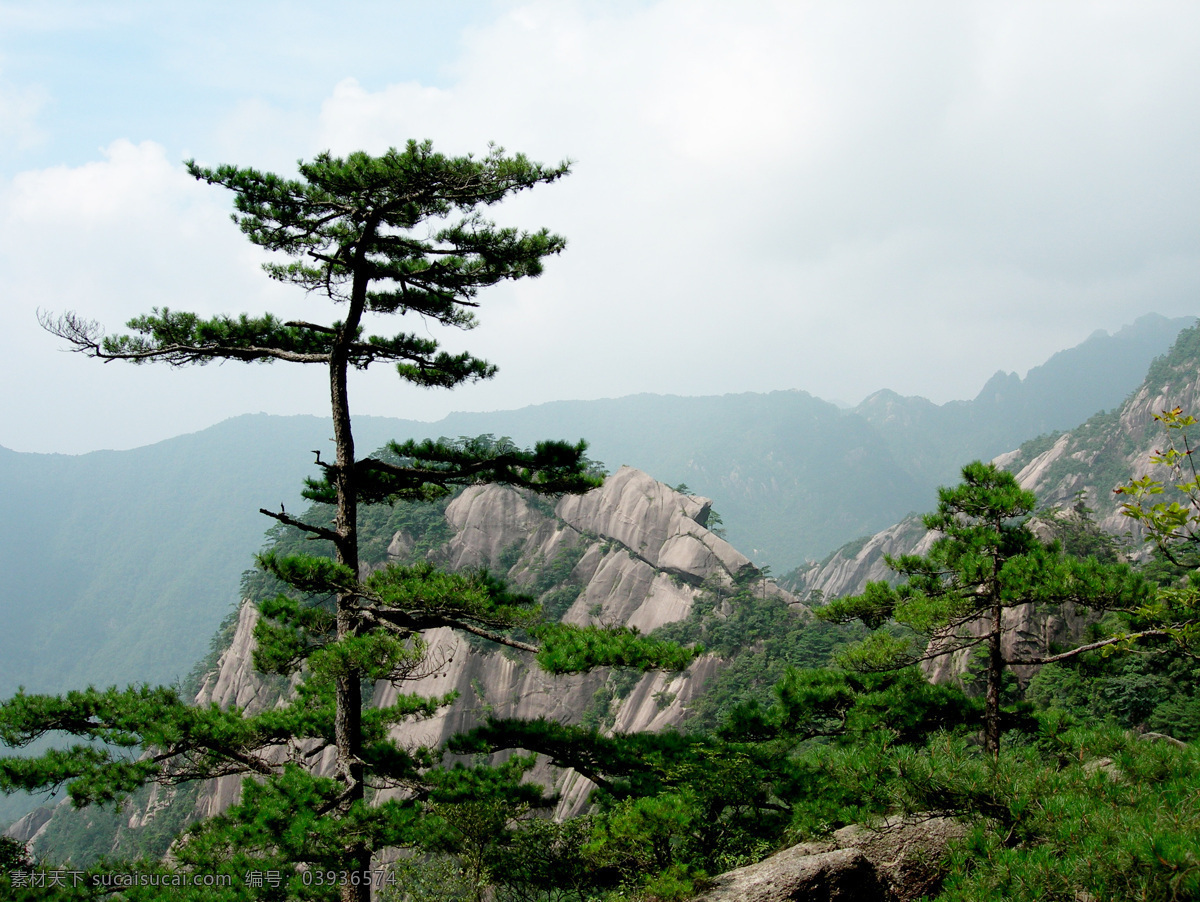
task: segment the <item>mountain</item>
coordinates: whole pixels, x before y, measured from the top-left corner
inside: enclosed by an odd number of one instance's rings
[[[1164,429],[1154,416],[1177,406],[1200,413],[1200,325],[1181,331],[1168,353],[1154,360],[1140,387],[1117,409],[1095,415],[1072,430],[1043,435],[993,459],[995,463],[1013,473],[1022,487],[1036,494],[1041,507],[1035,526],[1046,538],[1065,538],[1063,529],[1078,524],[1077,506],[1086,507],[1095,527],[1121,541],[1129,558],[1145,557],[1146,551],[1132,522],[1121,514],[1121,499],[1112,490],[1131,479],[1147,475],[1169,485],[1171,473],[1150,460],[1164,444]],[[820,563],[796,570],[781,582],[803,599],[828,599],[860,593],[868,581],[894,579],[884,557],[925,552],[936,535],[926,530],[917,516],[910,516],[866,539],[847,544]],[[1006,612],[1005,654],[1010,658],[1035,658],[1053,644],[1072,644],[1091,621],[1071,610],[1036,610],[1028,604]],[[953,679],[966,668],[966,656],[941,659],[926,669],[934,679]],[[1023,681],[1033,669],[1013,668]],[[931,510],[937,503],[932,493],[924,506]]]
[[[1023,380],[1016,373],[996,372],[973,401],[954,401],[938,406],[920,397],[902,397],[891,391],[875,392],[853,410],[876,428],[909,473],[925,485],[953,483],[962,464],[973,459],[990,459],[1036,436],[1072,428],[1089,415],[1117,407],[1140,384],[1151,361],[1170,347],[1182,329],[1193,324],[1194,318],[1169,319],[1151,313],[1110,335],[1099,330],[1078,346],[1054,354],[1047,362],[1030,370]]]
[[[1133,524],[1119,512],[1121,500],[1112,490],[1129,479],[1149,474],[1162,481],[1170,477],[1149,459],[1163,444],[1163,430],[1154,415],[1177,406],[1200,413],[1200,325],[1181,331],[1169,351],[1152,362],[1139,387],[1116,409],[1096,414],[1071,430],[1046,433],[994,458],[994,462],[1015,474],[1022,487],[1035,493],[1044,509],[1064,509],[1081,500],[1092,510],[1097,526],[1114,537],[1124,537]],[[922,550],[930,538],[916,515],[903,519],[869,537],[847,543],[823,561],[794,571],[784,583],[802,595],[816,590],[829,598],[860,592],[867,581],[888,578],[884,557]],[[931,491],[921,508],[930,510],[936,505],[936,497]],[[1137,556],[1142,550],[1136,543],[1126,550]]]
[[[89,683],[170,682],[183,675],[204,654],[216,626],[237,600],[239,577],[262,542],[267,522],[256,510],[285,503],[300,507],[300,481],[313,457],[309,449],[323,447],[329,424],[316,417],[257,417],[230,420],[204,431],[129,451],[103,451],[79,456],[23,454],[0,448],[0,517],[5,525],[0,542],[0,570],[5,576],[0,598],[0,696],[7,697],[21,684],[31,691],[55,691]],[[395,425],[365,418],[359,430],[368,442],[383,443]]]
[[[234,418],[209,429],[130,451],[69,456],[24,454],[0,449],[0,564],[6,576],[0,597],[0,697],[23,685],[32,691],[58,691],[80,684],[176,681],[208,651],[209,638],[239,599],[239,579],[269,524],[257,509],[300,508],[301,478],[313,473],[313,450],[328,449],[329,423],[318,418],[254,415]],[[1099,333],[1020,379],[1009,375],[973,401],[940,405],[881,392],[849,412],[800,391],[690,398],[644,395],[588,402],[559,402],[500,413],[454,414],[434,424],[367,416],[355,420],[358,447],[371,450],[392,439],[483,434],[507,435],[524,444],[546,437],[589,438],[592,455],[613,468],[625,463],[714,499],[729,540],[757,563],[782,568],[820,555],[929,506],[935,485],[952,480],[955,468],[968,459],[1006,451],[1056,421],[1071,426],[1096,409],[1114,407],[1137,386],[1140,376],[1121,381],[1133,366],[1142,374],[1154,354],[1166,349],[1183,321],[1146,316],[1112,336]],[[1016,413],[1024,402],[1041,411],[1023,420]]]
[[[1017,475],[1023,486],[1036,493],[1043,504],[1067,506],[1079,493],[1095,511],[1099,526],[1114,535],[1122,535],[1131,529],[1131,521],[1120,514],[1120,499],[1111,489],[1133,476],[1150,475],[1161,481],[1170,481],[1169,473],[1149,460],[1164,444],[1164,430],[1154,415],[1178,406],[1200,415],[1200,326],[1182,331],[1168,354],[1154,360],[1140,388],[1117,410],[1095,416],[1071,431],[1025,443],[1014,452],[1000,456],[996,461]]]
[[[510,435],[521,445],[549,435],[588,439],[591,455],[611,466],[629,464],[669,484],[683,484],[714,499],[730,540],[761,565],[781,566],[823,553],[840,542],[912,509],[923,488],[871,424],[801,390],[705,397],[641,395],[609,400],[552,403],[502,413],[450,415],[429,430],[452,436],[486,433]]]
[[[687,618],[695,605],[716,605],[738,585],[804,619],[808,609],[760,575],[749,559],[704,526],[712,508],[709,499],[678,493],[637,470],[624,466],[588,495],[563,497],[555,504],[500,485],[468,488],[452,500],[436,523],[402,529],[367,547],[386,548],[373,563],[430,559],[451,569],[487,567],[539,598],[551,616],[568,623],[634,626],[644,632]],[[373,704],[392,705],[398,692],[437,696],[456,691],[460,699],[428,719],[406,722],[392,731],[404,746],[440,746],[450,737],[480,723],[485,715],[589,724],[617,731],[647,731],[677,724],[722,661],[709,654],[681,673],[598,670],[581,675],[553,676],[538,669],[526,655],[481,644],[445,628],[426,633],[428,667],[420,678],[374,686]],[[122,813],[58,810],[33,812],[8,832],[22,841],[34,840],[35,853],[59,860],[68,853],[80,856],[147,851],[160,856],[173,833],[162,829],[164,819],[176,828],[189,818],[214,816],[238,798],[240,778],[228,777],[207,782],[192,792],[155,787]],[[198,705],[238,706],[252,713],[272,707],[287,688],[286,683],[254,673],[251,661],[257,607],[246,602],[224,632],[220,657],[205,676],[195,700]],[[557,814],[567,816],[583,809],[592,785],[572,772],[554,772],[542,764],[532,776],[550,781],[561,795]],[[328,755],[316,764],[318,770],[333,768]]]

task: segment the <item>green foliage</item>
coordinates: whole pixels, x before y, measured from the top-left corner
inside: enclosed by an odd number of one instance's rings
[[[1081,560],[1091,557],[1102,563],[1117,563],[1122,559],[1119,544],[1111,535],[1100,528],[1094,519],[1094,510],[1086,505],[1083,492],[1078,492],[1070,510],[1051,509],[1038,518],[1046,526],[1054,540],[1058,542],[1064,553]]]
[[[1170,476],[1170,486],[1178,493],[1179,501],[1166,494],[1165,482],[1146,476],[1133,479],[1117,488],[1114,493],[1132,499],[1121,504],[1122,513],[1145,528],[1145,542],[1154,544],[1168,559],[1173,558],[1177,545],[1194,546],[1200,543],[1200,476],[1192,459],[1192,442],[1189,431],[1198,421],[1177,407],[1154,416],[1168,434],[1165,450],[1155,452],[1150,458],[1150,463],[1164,469]],[[1163,500],[1152,503],[1158,496],[1164,496]]]
[[[314,506],[299,517],[268,512],[280,525],[247,586],[261,607],[256,665],[295,683],[288,699],[257,714],[187,707],[176,692],[145,687],[50,696],[20,694],[0,708],[0,739],[18,747],[56,730],[85,741],[32,759],[0,759],[0,788],[63,786],[78,803],[119,801],[150,781],[173,783],[244,774],[241,803],[189,829],[172,865],[138,864],[145,872],[276,873],[278,889],[235,885],[226,892],[183,892],[183,899],[335,898],[346,894],[323,874],[362,873],[383,848],[412,851],[401,872],[442,875],[440,886],[414,881],[426,898],[575,899],[611,894],[663,900],[687,898],[713,873],[755,860],[782,843],[886,812],[941,810],[979,818],[974,865],[955,872],[952,892],[974,886],[979,897],[1028,886],[1059,892],[1037,869],[1036,855],[1072,861],[1062,844],[1081,835],[1091,856],[1112,844],[1118,865],[1071,871],[1067,887],[1112,894],[1137,889],[1147,898],[1195,894],[1194,761],[1179,752],[1101,740],[1131,784],[1162,788],[1117,798],[1108,776],[1079,767],[1089,737],[1062,731],[1058,714],[1039,732],[1027,707],[1000,713],[998,657],[989,651],[987,705],[895,667],[914,659],[912,635],[942,631],[965,649],[975,640],[958,630],[981,615],[992,617],[988,646],[999,647],[1000,608],[1019,603],[1120,602],[1146,621],[1191,608],[1190,586],[1166,586],[1151,599],[1126,570],[1068,557],[1036,540],[1024,521],[1034,504],[1009,475],[977,462],[963,469],[964,485],[939,492],[939,509],[924,524],[941,533],[930,554],[890,562],[908,579],[823,608],[826,620],[859,619],[876,628],[893,618],[910,628],[875,631],[852,654],[865,673],[794,669],[794,663],[826,663],[848,634],[827,623],[809,624],[765,591],[764,571],[709,591],[688,620],[652,635],[555,623],[579,593],[571,579],[582,549],[568,548],[550,561],[501,560],[526,591],[513,591],[486,572],[444,573],[434,558],[445,527],[439,507],[461,486],[497,482],[539,494],[586,490],[598,481],[582,443],[544,442],[527,451],[494,437],[398,443],[369,458],[355,460],[344,388],[347,369],[389,360],[404,380],[431,388],[493,376],[493,365],[415,334],[365,335],[364,314],[412,312],[443,325],[470,328],[479,288],[540,273],[542,258],[564,247],[557,235],[495,228],[476,209],[566,173],[494,151],[482,159],[443,157],[423,143],[377,157],[320,155],[293,181],[247,169],[188,167],[195,177],[234,190],[237,223],[254,243],[283,254],[266,271],[344,305],[346,319],[323,325],[263,316],[213,317],[157,309],[128,323],[133,335],[107,337],[71,313],[45,325],[94,357],[175,363],[284,360],[330,367],[338,454],[305,489]],[[363,684],[418,675],[426,652],[422,634],[438,627],[536,654],[540,667],[557,674],[611,666],[591,721],[582,725],[492,720],[451,742],[450,751],[499,763],[440,766],[441,751],[390,742],[391,727],[454,701],[401,694],[385,709],[364,704]],[[730,660],[688,734],[602,735],[611,705],[648,669],[687,667],[704,646]],[[527,778],[539,756],[588,777],[597,785],[594,814],[568,826],[529,817],[552,801]],[[1168,703],[1157,672],[1129,673],[1101,694],[1125,718],[1149,693]],[[317,776],[305,765],[328,748],[337,753],[330,775]],[[987,755],[965,737],[985,709]],[[1083,789],[1122,810],[1122,818],[1097,815]],[[1189,516],[1166,507],[1146,515],[1185,528]],[[1045,698],[1074,698],[1082,690],[1063,679]],[[1076,552],[1094,538],[1077,529],[1068,539]],[[386,544],[395,533],[405,551],[389,562]],[[1015,739],[1002,757],[997,742],[1001,727]],[[1118,875],[1146,864],[1136,886]],[[1175,815],[1138,813],[1157,802]],[[156,852],[157,835],[130,853]],[[156,896],[133,888],[129,902]],[[1154,829],[1147,854],[1141,829]]]
[[[465,902],[472,899],[478,888],[472,881],[466,869],[452,856],[423,856],[403,859],[392,866],[388,874],[394,881],[382,889],[379,898],[382,902]]]
[[[1119,411],[1095,414],[1071,432],[1071,453],[1061,455],[1050,464],[1041,478],[1049,485],[1085,480],[1089,484],[1104,487],[1116,485],[1128,477],[1128,459],[1138,452],[1141,437],[1122,428]],[[1011,466],[1019,466],[1015,461]]]
[[[1128,729],[1143,729],[1166,734],[1185,741],[1200,739],[1200,667],[1194,659],[1166,647],[1141,654],[1103,657],[1094,655],[1044,667],[1031,679],[1025,697],[1040,708],[1067,712],[1081,722],[1110,723]]]
[[[1200,355],[1200,327],[1193,326],[1180,332],[1169,351],[1165,354],[1155,358],[1151,364],[1145,380],[1146,384],[1155,388],[1159,388],[1170,385],[1181,373],[1188,379],[1194,373],[1195,361]]]
[[[491,861],[491,872],[500,889],[500,898],[514,902],[578,902],[593,897],[591,892],[597,884],[594,863],[584,851],[593,831],[593,817],[583,816],[561,823],[538,817],[523,819],[495,849]]]
[[[569,673],[585,671],[598,667],[631,667],[643,670],[659,669],[680,670],[686,668],[703,649],[697,648],[684,648],[673,642],[641,634],[636,630],[628,628],[605,629],[593,626],[579,626],[564,624],[547,624],[534,629],[534,634],[542,644],[537,656],[539,666],[551,673]]]
[[[909,781],[918,805],[935,796],[960,798],[982,813],[995,815],[995,823],[982,822],[951,858],[951,872],[940,900],[999,898],[1018,900],[1077,899],[1084,893],[1098,899],[1173,900],[1195,898],[1200,892],[1200,812],[1195,805],[1197,750],[1139,741],[1127,734],[1075,731],[1046,738],[1043,745],[1006,753],[997,770],[974,766],[962,748],[929,755],[921,762],[920,777]]]
[[[1052,448],[1064,433],[1059,431],[1045,433],[1021,443],[1017,451],[1017,461],[1028,462]]]
[[[562,548],[549,561],[537,560],[529,562],[517,575],[526,591],[540,601],[544,619],[550,622],[558,622],[579,596],[583,589],[581,582],[572,576],[573,570],[585,553],[585,546],[581,545]],[[508,570],[517,563],[515,558]],[[501,567],[505,563],[502,554]],[[532,580],[527,578],[532,572]]]
[[[631,798],[623,800],[605,813],[593,830],[593,836],[585,851],[599,860],[601,867],[608,867],[624,874],[639,873],[661,875],[675,863],[675,847],[692,832],[697,813],[693,798],[677,793],[663,793],[653,797]]]
[[[406,548],[399,563],[413,563],[430,559],[439,552],[452,535],[452,530],[445,518],[445,508],[456,492],[431,502],[413,502],[398,500],[392,504],[365,505],[359,508],[360,557],[366,563],[376,565],[389,561],[388,548],[393,536],[399,535]]]
[[[707,875],[754,862],[791,838],[818,834],[888,808],[893,798],[881,785],[871,795],[860,792],[866,777],[842,780],[863,758],[863,747],[872,747],[875,764],[890,750],[920,746],[939,731],[970,731],[981,706],[953,687],[932,687],[915,671],[874,675],[789,670],[774,691],[769,707],[751,701],[735,709],[716,734],[675,733],[603,735],[593,729],[551,723],[494,720],[454,740],[451,749],[460,754],[522,749],[539,753],[560,767],[571,767],[596,783],[598,808],[589,818],[590,829],[571,880],[573,892],[586,882],[594,893],[620,890],[638,898],[665,898],[696,891]]]
[[[652,635],[672,642],[697,645],[725,659],[725,665],[706,685],[704,694],[689,705],[687,728],[693,731],[715,730],[738,704],[752,700],[765,704],[772,698],[772,688],[783,678],[788,668],[822,667],[830,663],[836,650],[862,634],[859,627],[835,625],[805,618],[777,596],[758,594],[750,584],[735,586],[712,584],[695,600],[686,619],[659,627]]]
[[[1149,597],[1149,586],[1126,566],[1065,556],[1058,545],[1046,545],[1034,535],[1026,520],[1036,506],[1036,497],[1020,488],[1012,474],[976,461],[964,467],[960,486],[940,489],[938,510],[922,518],[926,528],[938,534],[927,554],[887,558],[888,565],[906,579],[897,587],[881,581],[869,583],[862,594],[833,601],[816,612],[820,618],[836,622],[860,620],[875,631],[862,643],[840,656],[841,664],[864,670],[885,670],[986,645],[985,673],[987,706],[984,715],[985,742],[993,756],[999,751],[1002,685],[1006,665],[1001,646],[1004,609],[1025,604],[1074,604],[1094,609],[1135,608]],[[891,619],[914,631],[911,637],[898,636],[882,628]]]
[[[317,292],[344,308],[345,318],[328,324],[284,320],[271,314],[212,317],[158,308],[127,323],[132,335],[105,336],[98,325],[69,313],[42,324],[90,357],[177,365],[282,360],[328,368],[336,458],[314,460],[319,472],[302,494],[314,505],[300,517],[263,509],[280,527],[257,562],[265,577],[246,580],[262,615],[255,629],[255,666],[291,682],[290,696],[257,714],[187,706],[173,690],[142,688],[74,693],[62,698],[21,694],[0,707],[0,740],[19,747],[57,730],[87,742],[32,758],[0,758],[0,790],[67,786],[75,804],[120,801],[150,781],[175,784],[226,776],[245,776],[240,804],[192,828],[177,854],[182,868],[277,871],[289,897],[367,899],[367,887],[310,882],[311,874],[364,874],[380,850],[418,846],[439,833],[457,836],[451,851],[467,864],[479,899],[486,874],[483,839],[505,823],[513,801],[544,805],[539,788],[522,780],[534,758],[517,755],[498,765],[442,768],[436,750],[402,747],[389,739],[391,728],[405,719],[430,716],[454,698],[401,695],[386,708],[370,706],[370,686],[417,676],[425,660],[424,632],[444,627],[532,653],[551,672],[573,672],[597,666],[684,667],[695,653],[633,631],[544,625],[534,597],[512,591],[485,571],[446,573],[418,550],[445,530],[436,517],[410,513],[396,502],[442,502],[462,486],[499,483],[538,495],[585,491],[601,483],[583,442],[543,441],[527,451],[494,436],[391,443],[380,455],[356,458],[348,398],[347,370],[390,361],[402,379],[424,387],[449,387],[494,375],[496,367],[467,353],[449,354],[423,334],[366,335],[362,323],[368,314],[414,314],[445,326],[472,328],[478,290],[500,282],[539,275],[543,259],[566,246],[558,235],[495,227],[478,212],[510,194],[561,178],[569,167],[545,167],[494,148],[482,159],[436,155],[429,144],[410,142],[403,151],[336,158],[327,153],[301,165],[299,181],[230,166],[209,169],[187,164],[193,177],[234,191],[235,220],[252,242],[280,255],[263,267],[271,277]],[[561,609],[576,551],[551,563],[537,588]],[[395,527],[409,553],[386,563],[387,546],[359,542],[362,527]],[[307,768],[326,749],[336,753],[330,776],[317,776]],[[402,797],[370,804],[376,789],[403,788]],[[387,512],[370,515],[368,505],[387,503]],[[540,648],[515,637],[532,631]]]
[[[452,530],[445,518],[446,507],[461,488],[428,502],[398,499],[391,503],[360,505],[357,512],[357,522],[360,539],[360,560],[375,566],[391,561],[388,550],[393,536],[399,534],[408,551],[396,563],[416,563],[434,559],[452,535]],[[267,546],[276,556],[285,557],[296,555],[334,557],[333,546],[292,525],[277,522],[267,532]],[[288,590],[288,585],[267,570],[257,567],[242,573],[240,597],[259,602]],[[330,504],[313,503],[295,518],[303,523],[315,526],[326,526],[334,521],[335,508]],[[380,450],[375,455],[386,457],[386,450]]]
[[[0,836],[0,875],[7,874],[14,870],[27,868],[32,865],[26,845],[6,836]]]
[[[366,458],[354,464],[354,482],[358,501],[369,504],[404,500],[428,502],[446,498],[459,486],[474,484],[500,484],[517,486],[538,493],[582,492],[599,485],[603,480],[585,454],[587,444],[582,441],[572,444],[559,441],[540,441],[532,451],[519,449],[510,439],[484,436],[390,443],[380,455]],[[324,472],[323,478],[306,480],[305,497],[312,502],[332,504],[338,499],[334,465],[317,461]]]
[[[59,863],[67,863],[76,868],[94,868],[109,859],[154,861],[162,858],[175,840],[194,818],[194,803],[199,791],[199,783],[175,787],[142,787],[132,794],[125,804],[90,805],[81,809],[58,809],[36,842],[37,853]],[[130,811],[145,810],[153,793],[157,795],[157,815],[135,826],[130,826]]]
[[[1153,417],[1166,430],[1165,450],[1154,452],[1149,461],[1169,474],[1165,483],[1148,475],[1131,480],[1115,489],[1117,495],[1126,499],[1121,505],[1122,512],[1142,529],[1145,542],[1151,544],[1157,553],[1152,573],[1159,585],[1152,597],[1131,608],[1133,624],[1143,627],[1140,635],[1166,639],[1176,645],[1186,654],[1194,655],[1200,646],[1200,582],[1197,578],[1200,546],[1200,476],[1194,463],[1191,433],[1198,421],[1177,407]],[[1188,572],[1188,578],[1172,582],[1172,576]],[[1193,336],[1187,339],[1193,344],[1197,339]]]

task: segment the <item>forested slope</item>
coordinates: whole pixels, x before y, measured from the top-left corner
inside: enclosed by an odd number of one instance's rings
[[[1172,642],[1151,643],[1132,654],[1085,655],[1012,681],[1006,689],[1004,740],[994,760],[979,748],[979,703],[971,686],[931,685],[915,670],[866,674],[823,668],[856,632],[810,621],[806,604],[774,587],[748,559],[707,528],[711,505],[625,468],[594,494],[546,505],[504,488],[469,490],[441,508],[399,506],[373,514],[368,561],[432,559],[453,566],[489,566],[540,597],[553,617],[630,624],[682,642],[702,641],[709,654],[681,676],[600,672],[568,679],[539,677],[510,652],[482,654],[470,642],[435,636],[421,690],[458,689],[459,704],[400,728],[407,743],[444,743],[464,757],[531,749],[547,755],[532,775],[559,789],[558,823],[508,811],[473,848],[460,836],[432,837],[418,859],[400,865],[406,888],[431,901],[444,891],[471,893],[464,876],[475,864],[499,898],[683,900],[711,885],[713,876],[804,840],[747,877],[722,876],[705,899],[754,899],[755,872],[796,881],[798,873],[818,873],[827,896],[832,884],[865,899],[1095,898],[1164,900],[1195,897],[1200,890],[1194,749],[1181,741],[1200,736],[1200,670]],[[1050,499],[1035,523],[1041,537],[1061,540],[1066,554],[1120,556],[1100,528],[1112,515],[1105,482],[1144,473],[1149,452],[1162,443],[1155,408],[1200,401],[1200,329],[1191,329],[1151,368],[1149,378],[1119,411],[1065,434],[1049,436],[1003,458]],[[169,797],[155,792],[119,816],[94,812],[25,824],[45,854],[163,851],[173,829],[193,814],[213,815],[237,795],[234,780]],[[288,687],[254,676],[248,666],[253,610],[228,623],[226,648],[204,682],[199,701],[268,708]],[[880,568],[881,553],[924,548],[929,536],[909,522],[844,550],[799,578],[801,593],[852,591]],[[1080,619],[1070,637],[1013,625],[1043,653],[1058,642],[1127,627],[1121,622]],[[855,825],[884,818],[899,833],[872,852]],[[572,762],[602,781],[616,773],[583,817],[589,784],[566,769]],[[915,821],[948,825],[941,838],[911,838]],[[249,596],[271,590],[256,576],[244,585]],[[512,721],[549,714],[561,727]],[[284,548],[300,539],[281,530],[274,537]],[[391,687],[375,686],[376,702],[387,703]],[[456,817],[480,816],[467,802]],[[1170,586],[1178,572],[1156,574]]]

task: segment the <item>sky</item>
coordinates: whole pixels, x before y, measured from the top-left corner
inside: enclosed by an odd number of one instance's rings
[[[181,162],[232,163],[294,175],[296,161],[321,152],[382,151],[416,137],[449,154],[485,153],[490,141],[543,162],[573,161],[572,175],[488,211],[499,224],[557,231],[569,244],[540,277],[481,294],[480,327],[466,334],[423,323],[392,323],[497,363],[497,378],[450,392],[405,386],[384,366],[351,381],[352,412],[434,421],[452,410],[504,410],[547,401],[655,393],[691,395],[794,389],[853,404],[880,387],[943,401],[973,397],[996,370],[1023,372],[1100,329],[1112,331],[1150,311],[1172,316],[1200,314],[1200,4],[1188,2],[777,2],[694,0],[591,2],[206,2],[203,13],[163,2],[0,2],[0,374],[0,445],[20,451],[75,453],[148,444],[244,413],[328,413],[325,374],[311,367],[226,364],[181,369],[88,361],[39,328],[36,313],[73,311],[112,330],[155,305],[209,314],[274,311],[290,318],[330,318],[317,301],[265,277],[262,256],[231,224],[229,193],[191,180]]]

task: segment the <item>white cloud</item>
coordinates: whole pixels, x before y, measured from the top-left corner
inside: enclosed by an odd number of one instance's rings
[[[499,213],[564,231],[572,245],[539,285],[515,287],[512,301],[498,301],[476,335],[502,364],[504,381],[459,396],[479,405],[648,390],[688,392],[797,387],[854,398],[884,384],[945,399],[970,395],[998,367],[1023,369],[1100,327],[1114,328],[1151,308],[1172,314],[1190,312],[1200,280],[1196,217],[1200,178],[1192,137],[1200,126],[1198,16],[1076,4],[1044,5],[743,4],[666,2],[611,14],[591,5],[530,3],[469,34],[453,90],[432,91],[410,83],[374,93],[344,82],[322,108],[322,128],[332,143],[381,149],[411,136],[435,136],[443,149],[479,149],[489,137],[543,159],[578,158],[574,176]],[[590,382],[543,378],[546,371],[568,373],[582,363],[594,374]]]
[[[183,370],[103,364],[66,353],[62,343],[39,328],[34,312],[75,310],[117,332],[125,321],[158,305],[210,314],[279,307],[285,294],[292,305],[305,303],[266,279],[258,268],[261,258],[228,220],[228,200],[219,189],[199,185],[156,144],[116,141],[102,152],[105,159],[77,167],[59,167],[22,173],[0,189],[0,297],[5,298],[6,328],[0,335],[0,354],[19,389],[0,393],[0,444],[22,450],[80,451],[98,447],[130,447],[206,426],[235,413],[265,409],[281,412],[308,412],[322,393],[321,379],[281,378],[280,368],[230,366]]]
[[[378,54],[394,52],[388,41],[369,49],[373,80],[349,56],[322,96],[285,109],[247,88],[214,134],[196,134],[192,147],[227,161],[288,171],[295,157],[384,148],[427,137],[446,153],[484,152],[489,140],[544,161],[577,160],[573,176],[490,211],[499,221],[565,233],[570,246],[539,281],[497,289],[486,298],[479,331],[438,337],[491,358],[502,367],[497,381],[445,394],[404,390],[386,371],[364,377],[356,389],[358,411],[432,418],[449,409],[511,407],[555,398],[610,396],[642,391],[700,393],[797,388],[852,401],[882,385],[943,400],[972,395],[996,368],[1023,370],[1100,328],[1114,329],[1146,312],[1195,313],[1200,276],[1200,7],[1161,5],[921,2],[913,4],[663,1],[619,4],[540,2],[497,5],[494,18],[467,28],[438,82],[378,79]],[[5,294],[118,322],[156,302],[216,311],[304,303],[257,273],[258,256],[227,222],[228,199],[219,190],[195,185],[160,146],[116,141],[96,163],[23,173],[5,187],[1,253],[23,265],[3,277]],[[166,376],[180,407],[163,424],[257,409],[321,409],[323,390],[280,390],[292,377],[232,368]],[[256,81],[235,68],[221,74],[222,85]],[[79,368],[80,392],[100,378]],[[252,71],[271,72],[277,61],[261,57]]]

